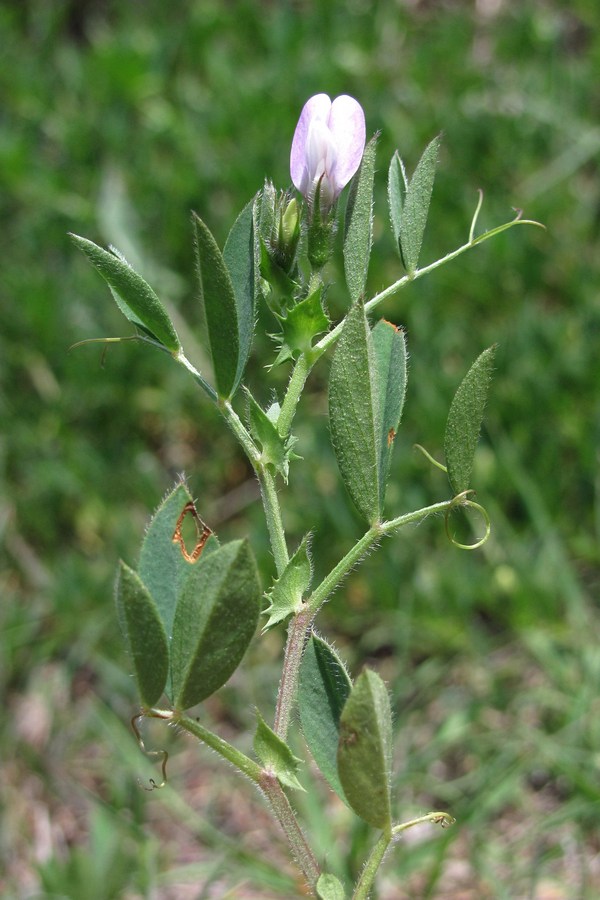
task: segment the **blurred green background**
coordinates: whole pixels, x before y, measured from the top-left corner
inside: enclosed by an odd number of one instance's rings
[[[476,554],[452,548],[438,519],[387,542],[340,590],[319,619],[355,672],[368,660],[391,686],[397,733],[396,812],[402,820],[441,807],[458,817],[455,829],[412,832],[385,861],[379,898],[596,898],[600,893],[600,700],[598,494],[600,267],[600,16],[596,0],[424,0],[307,2],[26,0],[1,3],[0,210],[4,248],[0,289],[2,601],[0,607],[1,758],[0,890],[5,897],[130,898],[293,897],[300,887],[281,840],[257,797],[212,756],[183,738],[150,730],[148,744],[171,748],[170,785],[146,794],[135,780],[153,775],[128,730],[136,699],[112,607],[113,572],[119,555],[133,564],[146,518],[181,471],[186,472],[204,518],[225,538],[250,532],[266,586],[273,569],[251,471],[201,392],[167,358],[140,345],[68,348],[84,338],[130,333],[103,283],[68,241],[68,230],[120,248],[168,302],[190,356],[208,372],[194,282],[189,213],[195,208],[223,242],[235,215],[268,176],[287,188],[289,144],[302,103],[314,92],[350,93],[363,103],[370,132],[381,129],[371,294],[400,276],[385,207],[385,170],[396,146],[411,172],[425,144],[440,130],[445,135],[422,260],[430,262],[466,241],[479,187],[485,192],[481,229],[509,220],[517,206],[548,229],[515,228],[404,290],[381,311],[407,329],[411,360],[409,391],[388,494],[388,511],[394,515],[447,497],[445,479],[411,448],[418,441],[439,457],[450,398],[474,358],[492,342],[499,342],[496,373],[473,482],[493,521],[493,538]],[[324,574],[360,534],[360,525],[340,484],[326,432],[326,363],[315,370],[299,410],[296,429],[303,461],[294,465],[285,509],[291,545],[313,526],[316,571]],[[276,633],[256,642],[242,669],[202,712],[220,733],[249,749],[255,704],[271,715],[284,636]],[[351,819],[316,779],[317,797],[298,799],[306,827],[340,878],[355,878],[374,835]],[[255,356],[250,379],[261,400],[286,384],[286,366],[268,376]],[[330,268],[332,309],[341,313],[345,301],[339,261]]]

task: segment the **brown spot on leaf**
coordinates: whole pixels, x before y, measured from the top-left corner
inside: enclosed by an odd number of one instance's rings
[[[211,536],[212,531],[200,518],[193,502],[189,501],[184,507],[178,519],[173,535],[172,541],[179,544],[184,559],[189,563],[195,563],[199,558],[209,537]],[[182,529],[185,518],[188,514],[192,516],[196,531],[196,543],[191,553],[188,552],[182,532]]]
[[[395,438],[396,437],[396,433],[393,427],[391,427],[388,432],[387,439],[387,444],[388,448],[392,445]]]

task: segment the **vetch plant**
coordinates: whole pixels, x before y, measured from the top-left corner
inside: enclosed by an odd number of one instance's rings
[[[259,484],[276,572],[258,572],[249,539],[221,543],[197,509],[185,479],[180,480],[160,504],[147,529],[136,566],[120,563],[116,587],[117,611],[142,701],[133,726],[143,749],[138,722],[149,717],[176,725],[210,747],[256,784],[266,798],[313,895],[325,900],[368,897],[387,849],[404,830],[426,821],[452,825],[452,812],[436,811],[407,822],[397,822],[392,763],[392,720],[388,690],[377,672],[365,668],[353,681],[335,649],[314,630],[319,611],[353,569],[385,539],[433,514],[444,514],[449,537],[459,547],[474,549],[486,539],[490,526],[486,510],[472,499],[471,472],[493,366],[494,346],[483,350],[459,384],[449,412],[444,439],[445,465],[427,458],[448,473],[450,493],[420,509],[385,516],[386,487],[404,403],[407,378],[407,344],[402,327],[374,316],[379,305],[407,285],[482,242],[518,224],[539,224],[517,217],[491,230],[476,235],[481,194],[465,244],[422,268],[419,262],[436,170],[439,137],[429,143],[410,179],[397,151],[388,170],[388,206],[393,235],[405,273],[373,297],[366,292],[373,228],[373,196],[377,135],[365,146],[365,115],[356,99],[319,94],[307,101],[298,123],[291,148],[291,178],[300,195],[277,190],[269,181],[242,210],[221,250],[202,218],[193,216],[199,294],[204,308],[213,379],[190,364],[174,327],[157,294],[114,248],[106,250],[75,234],[72,239],[107,282],[117,304],[134,329],[129,337],[100,339],[115,342],[135,339],[167,354],[188,372],[219,412],[250,462]],[[341,478],[364,525],[364,533],[320,583],[315,583],[312,556],[318,552],[307,502],[304,538],[291,548],[283,526],[282,505],[292,484],[302,449],[292,431],[296,411],[312,369],[329,349],[332,353],[328,392],[330,434]],[[352,811],[380,833],[353,889],[322,868],[328,848],[312,849],[292,805],[306,763],[292,752],[288,733],[298,723],[308,749],[327,783]],[[247,647],[271,628],[288,628],[275,711],[258,711],[252,759],[204,725],[201,703],[224,685],[243,660]],[[277,349],[260,363],[269,371],[281,365],[292,367],[286,391],[265,407],[244,382],[260,303],[270,309]],[[326,304],[326,265],[334,249],[338,223],[338,196],[350,184],[341,231],[345,278],[349,299],[343,320],[331,323]],[[480,515],[484,535],[472,545],[459,544],[452,535],[448,517],[459,507]]]

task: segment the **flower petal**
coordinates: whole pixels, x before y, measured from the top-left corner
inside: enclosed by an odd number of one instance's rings
[[[295,131],[291,149],[290,162],[290,172],[293,184],[305,196],[311,187],[307,168],[306,147],[310,123],[313,118],[317,118],[327,123],[332,104],[328,94],[317,94],[310,98],[304,105]]]
[[[354,175],[359,166],[363,155],[366,137],[366,130],[364,113],[358,101],[347,95],[340,95],[333,101],[329,115],[329,127],[338,151],[337,163],[335,169],[335,188],[337,196]]]

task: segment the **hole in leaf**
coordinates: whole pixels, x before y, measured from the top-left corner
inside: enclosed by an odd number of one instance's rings
[[[198,560],[212,531],[200,518],[193,502],[189,501],[184,507],[178,519],[172,539],[174,543],[179,543],[182,555],[187,562],[194,563]]]

